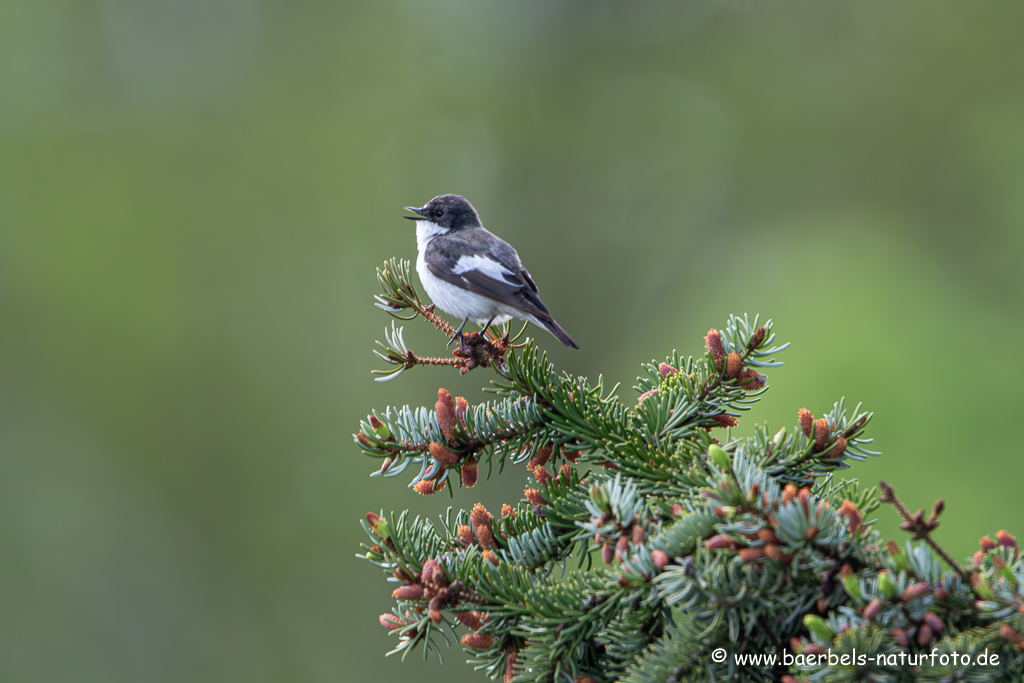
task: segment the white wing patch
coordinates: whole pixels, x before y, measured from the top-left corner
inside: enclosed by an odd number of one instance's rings
[[[511,275],[512,273],[496,261],[486,256],[480,255],[465,255],[460,257],[455,266],[453,272],[460,275],[472,270],[477,270],[489,277],[495,280],[507,282],[505,275]]]

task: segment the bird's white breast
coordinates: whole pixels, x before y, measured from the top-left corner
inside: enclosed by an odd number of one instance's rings
[[[449,230],[429,221],[417,221],[417,241],[418,253],[416,269],[425,290],[433,303],[444,312],[461,319],[468,318],[478,323],[483,323],[494,317],[495,324],[503,323],[512,317],[512,310],[492,300],[448,283],[432,274],[426,264],[424,255],[429,242],[436,236],[447,234]],[[504,269],[497,263],[484,257],[462,257],[456,265],[455,272],[460,274],[473,269],[487,269],[496,271],[493,276],[500,278]]]
[[[421,262],[423,255],[430,240],[439,235],[443,235],[448,233],[450,229],[442,227],[435,223],[425,220],[418,220],[416,223],[417,246]]]

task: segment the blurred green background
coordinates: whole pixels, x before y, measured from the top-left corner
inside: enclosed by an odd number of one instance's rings
[[[453,649],[443,666],[383,658],[393,644],[376,620],[392,603],[379,571],[355,559],[365,511],[407,508],[434,515],[452,501],[412,495],[401,480],[368,479],[376,463],[360,455],[350,438],[366,411],[392,404],[432,405],[439,384],[478,401],[486,372],[414,371],[385,386],[371,382],[372,346],[388,319],[371,305],[375,267],[389,256],[414,256],[413,230],[400,208],[448,191],[470,197],[490,228],[516,245],[554,315],[583,347],[574,353],[541,332],[539,340],[562,369],[632,385],[639,363],[672,352],[701,353],[703,335],[733,312],[768,315],[791,346],[764,402],[745,420],[792,426],[801,406],[821,415],[842,395],[877,412],[871,432],[884,455],[850,471],[866,481],[889,480],[912,508],[948,502],[939,537],[958,558],[974,552],[978,536],[1003,528],[1024,534],[1019,492],[1024,468],[1013,426],[1021,411],[1024,280],[1024,8],[1019,3],[666,1],[636,4],[550,0],[492,3],[398,0],[328,3],[255,0],[16,2],[0,4],[0,674],[3,681],[301,681],[479,681]],[[455,505],[492,505],[520,496],[526,473],[518,470],[457,494]],[[414,349],[439,350],[441,341],[418,323],[407,330]],[[882,530],[902,541],[892,510],[879,514]]]

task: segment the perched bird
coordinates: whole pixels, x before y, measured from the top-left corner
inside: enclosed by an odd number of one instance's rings
[[[448,194],[435,197],[421,208],[404,207],[418,215],[405,217],[417,222],[417,271],[425,290],[435,305],[447,313],[464,319],[449,343],[460,337],[468,320],[484,325],[483,332],[493,323],[501,324],[514,317],[531,322],[545,329],[566,346],[578,349],[578,345],[551,316],[538,295],[537,285],[523,266],[514,248],[485,229],[474,207],[464,197]]]

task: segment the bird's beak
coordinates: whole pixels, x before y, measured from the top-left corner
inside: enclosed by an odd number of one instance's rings
[[[403,207],[408,211],[418,214],[417,216],[403,216],[406,218],[412,220],[421,220],[425,219],[424,209],[420,208],[410,207]]]

